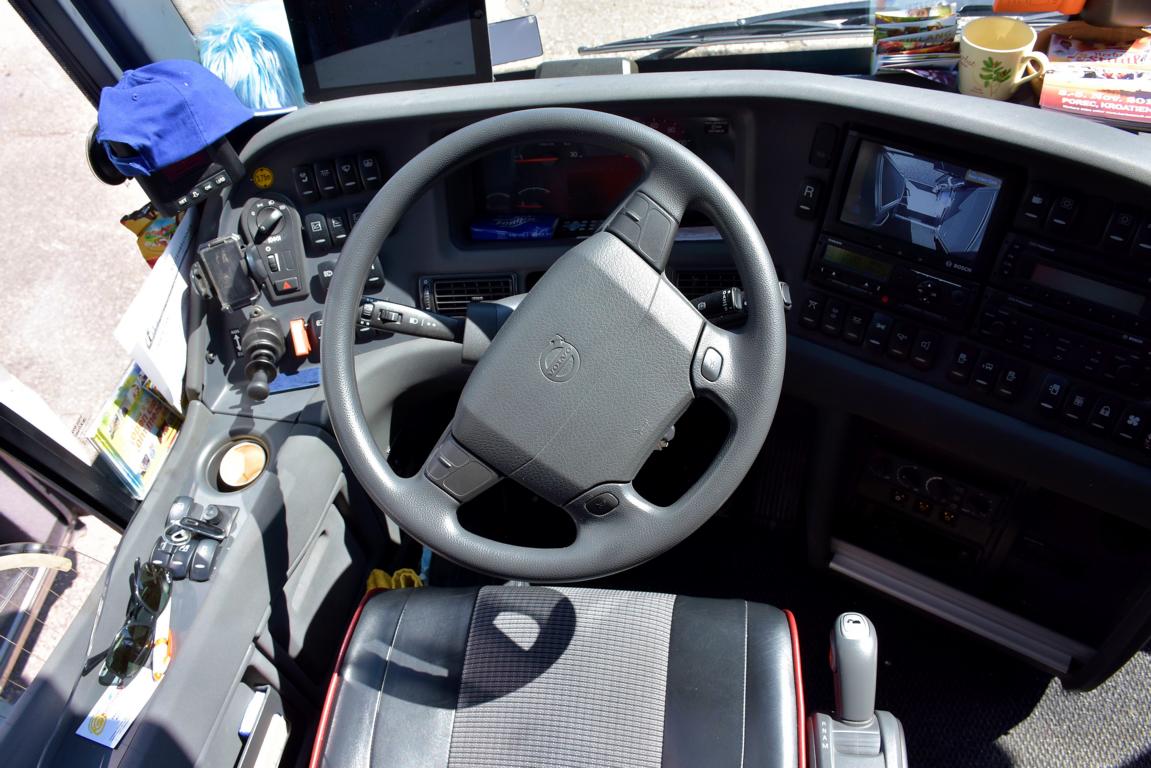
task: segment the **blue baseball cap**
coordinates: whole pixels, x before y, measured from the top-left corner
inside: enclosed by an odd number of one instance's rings
[[[116,86],[102,88],[98,111],[98,127],[96,138],[103,144],[111,162],[126,176],[148,175],[201,151],[253,116],[252,110],[241,102],[229,86],[199,63],[187,60],[165,60],[125,72]],[[126,145],[133,154],[117,153],[109,146],[110,142]]]

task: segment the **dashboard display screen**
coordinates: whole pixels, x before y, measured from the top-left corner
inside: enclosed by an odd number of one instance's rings
[[[1041,263],[1036,265],[1030,278],[1033,283],[1098,304],[1130,314],[1140,315],[1147,301],[1141,295],[1068,272]]]
[[[483,0],[285,0],[285,7],[308,101],[317,101],[346,95],[491,80],[491,71]]]
[[[1002,183],[1002,179],[958,165],[918,155],[905,150],[865,140],[860,143],[840,217],[842,222],[937,253],[953,261],[970,265],[978,256]]]
[[[580,143],[556,141],[519,145],[486,157],[478,163],[477,218],[472,227],[472,239],[544,239],[585,236],[592,233],[620,202],[629,189],[638,181],[643,169],[638,161],[619,152]]]
[[[835,263],[860,273],[879,280],[885,280],[890,276],[894,265],[857,252],[848,250],[828,243],[823,256],[824,261]]]

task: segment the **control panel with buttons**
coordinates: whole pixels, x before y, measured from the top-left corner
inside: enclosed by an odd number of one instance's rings
[[[809,292],[797,291],[798,310],[790,320],[799,335],[1081,442],[1144,464],[1151,464],[1151,239],[1151,212],[1146,205],[1100,197],[1004,169],[1000,197],[989,217],[979,261],[957,271],[951,260],[918,258],[896,246],[909,237],[885,232],[850,233],[841,226],[842,210],[826,209],[806,273]],[[811,217],[821,197],[818,177],[803,178],[796,215]],[[811,167],[825,168],[837,134],[831,125],[811,145]],[[838,198],[847,179],[842,171],[831,192]],[[919,219],[909,218],[906,225],[916,232]],[[938,254],[942,241],[936,232],[933,250]]]
[[[213,573],[219,554],[227,541],[239,511],[237,507],[213,504],[200,505],[187,496],[180,496],[173,501],[168,514],[167,526],[161,536],[157,539],[149,561],[169,569],[173,580],[208,581]]]
[[[294,167],[292,173],[295,191],[302,202],[313,202],[323,198],[331,198],[380,188],[383,183],[383,175],[378,155],[371,151]]]
[[[1023,326],[1022,336],[1037,336],[1036,347],[1029,349],[1020,342],[1005,343],[996,348],[839,299],[813,290],[800,300],[797,324],[810,337],[852,355],[1024,419],[1042,427],[1144,463],[1151,463],[1151,409],[1132,392],[1143,393],[1143,383],[1132,389],[1135,378],[1105,374],[1071,376],[1063,370],[1051,370],[1055,364],[1045,350],[1055,350],[1054,341]],[[983,321],[978,324],[980,340],[997,341],[1015,337],[1016,325],[1007,318],[1003,333],[985,334]],[[1115,373],[1120,365],[1143,359],[1124,352],[1100,370]]]

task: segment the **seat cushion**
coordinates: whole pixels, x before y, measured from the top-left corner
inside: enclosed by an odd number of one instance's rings
[[[423,589],[380,592],[366,598],[352,623],[328,694],[312,758],[312,766],[414,766],[518,768],[532,766],[705,766],[792,767],[802,765],[802,691],[791,615],[769,606],[737,600],[717,600],[650,593],[570,588],[496,586],[477,589]]]

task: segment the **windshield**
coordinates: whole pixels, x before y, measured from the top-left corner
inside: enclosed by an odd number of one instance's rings
[[[590,48],[621,40],[704,24],[717,24],[768,13],[787,12],[825,5],[827,0],[770,0],[766,2],[742,0],[663,0],[656,4],[636,0],[613,3],[594,0],[498,0],[487,3],[490,23],[523,14],[523,6],[538,6],[537,20],[539,25],[544,55],[536,61],[578,58],[589,56],[642,56],[649,51],[629,53],[581,54],[579,48]]]
[[[640,0],[613,2],[606,0],[488,0],[485,4],[488,24],[525,16],[535,16],[544,55],[496,65],[495,74],[532,68],[544,61],[583,58],[590,56],[624,56],[635,58],[651,53],[648,49],[631,52],[581,53],[580,49],[592,48],[617,41],[705,24],[718,24],[770,13],[798,11],[828,5],[828,0],[663,0],[655,4]],[[226,2],[220,0],[176,0],[176,4],[193,33],[200,34],[204,28],[240,7],[260,8],[262,20],[269,6],[279,6],[266,0]],[[718,52],[737,53],[730,45],[721,49],[705,48],[687,52],[683,55],[706,55]]]

